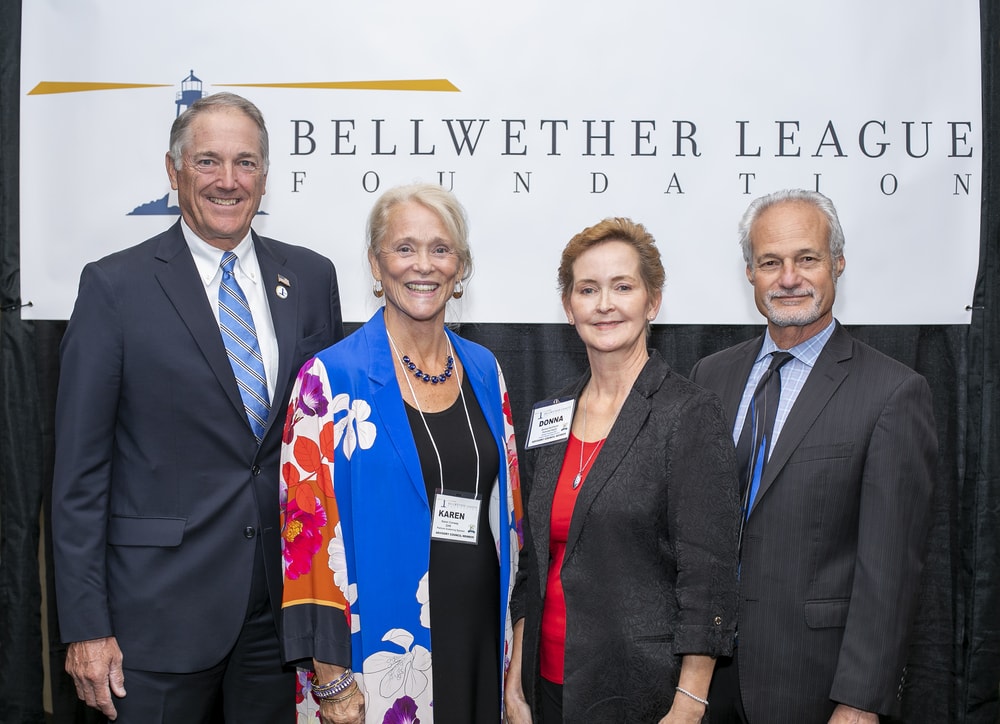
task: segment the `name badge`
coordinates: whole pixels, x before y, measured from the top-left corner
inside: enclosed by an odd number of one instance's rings
[[[467,493],[438,489],[435,493],[432,515],[431,539],[436,540],[477,545],[480,508],[482,502],[478,494]]]
[[[535,404],[532,409],[531,418],[526,445],[527,449],[562,442],[568,440],[572,424],[575,401],[572,397],[544,400]]]

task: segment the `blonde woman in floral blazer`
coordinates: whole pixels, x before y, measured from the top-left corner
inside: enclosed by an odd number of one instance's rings
[[[443,300],[439,316],[426,314],[427,299],[442,285],[456,284],[446,273],[455,269],[447,257],[456,234],[441,230],[440,211],[430,208],[408,188],[395,192],[381,236],[376,219],[369,254],[377,293],[384,290],[387,305],[353,335],[316,356],[301,369],[288,410],[282,459],[282,516],[285,577],[282,630],[285,658],[315,672],[315,685],[344,681],[349,667],[357,683],[320,699],[312,697],[313,680],[305,669],[299,675],[299,721],[314,721],[317,708],[324,723],[399,722],[500,721],[502,678],[509,664],[511,637],[509,598],[516,572],[521,532],[517,457],[505,384],[495,357],[487,349],[458,337],[443,326]],[[477,545],[491,559],[485,569],[493,577],[488,634],[493,638],[489,694],[460,678],[480,664],[457,661],[445,646],[457,635],[432,612],[457,610],[461,618],[481,612],[462,610],[463,595],[452,601],[435,599],[435,593],[484,575],[482,570],[449,570],[433,577],[435,555],[469,556],[471,548],[461,542],[432,540],[432,519],[447,510],[438,503],[439,464],[446,491],[450,486],[447,461],[462,444],[475,449],[481,521]],[[437,329],[448,355],[437,363],[450,374],[430,385],[407,364],[425,339]],[[458,408],[459,432],[448,439],[432,435],[439,407]],[[427,439],[418,441],[427,432],[438,461],[427,457]],[[478,415],[478,443],[468,445]],[[497,475],[484,478],[490,458]],[[445,629],[440,636],[432,635],[432,623]],[[484,648],[471,641],[468,651]],[[444,286],[449,298],[455,287]]]

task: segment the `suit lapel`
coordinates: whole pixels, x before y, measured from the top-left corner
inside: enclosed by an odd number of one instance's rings
[[[591,507],[633,446],[637,436],[647,422],[651,409],[650,395],[660,387],[669,369],[655,351],[644,367],[625,400],[613,425],[584,482],[573,510],[566,546],[567,557],[577,542]]]
[[[184,322],[233,406],[250,431],[242,399],[230,364],[216,319],[205,294],[205,289],[184,238],[178,221],[162,239],[155,255],[162,265],[156,272],[156,277],[164,292]]]
[[[848,366],[843,363],[849,360],[853,353],[853,340],[838,322],[835,331],[824,347],[786,419],[764,471],[754,505],[760,502],[793,453],[799,446],[836,391],[849,374]]]
[[[362,329],[367,343],[369,380],[373,391],[374,405],[383,421],[383,429],[404,465],[408,477],[418,496],[426,501],[426,487],[420,462],[401,392],[395,373],[395,355],[389,344],[384,322],[384,312],[380,309]],[[427,501],[428,511],[431,504]]]
[[[286,259],[277,256],[274,246],[251,231],[261,273],[261,279],[271,315],[278,351],[278,369],[274,387],[275,391],[265,432],[277,421],[283,425],[287,401],[279,398],[285,393],[283,381],[288,380],[299,371],[291,368],[296,360],[296,346],[298,339],[298,308],[301,292],[295,274],[284,265]],[[276,292],[279,287],[284,290],[286,296],[280,298]]]
[[[729,424],[730,433],[735,430],[740,403],[752,368],[761,349],[763,341],[763,335],[743,343],[735,352],[739,355],[735,366],[731,373],[726,371],[721,384],[711,388],[716,390],[726,412],[726,420]]]

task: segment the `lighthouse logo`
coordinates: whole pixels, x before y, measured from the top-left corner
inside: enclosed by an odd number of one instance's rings
[[[158,215],[178,216],[180,212],[176,197],[176,192],[170,191],[158,199],[141,204],[126,214],[129,216]],[[195,76],[192,69],[188,76],[181,81],[180,88],[175,97],[175,118],[204,95],[202,80]],[[258,211],[258,215],[265,212]]]

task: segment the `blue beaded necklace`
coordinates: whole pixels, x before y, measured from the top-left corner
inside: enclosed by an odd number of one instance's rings
[[[443,372],[439,375],[431,375],[424,372],[413,363],[408,356],[404,355],[402,359],[403,364],[414,374],[412,375],[426,383],[436,384],[446,382],[452,375],[454,364],[453,356],[449,355],[446,362],[446,366]]]

